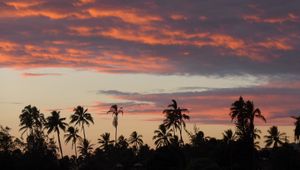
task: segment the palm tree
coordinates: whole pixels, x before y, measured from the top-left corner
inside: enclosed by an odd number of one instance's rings
[[[254,145],[255,134],[254,119],[255,117],[261,119],[265,122],[266,122],[266,120],[259,109],[254,107],[254,103],[250,101],[245,102],[241,96],[238,101],[235,101],[232,105],[230,109],[231,110],[230,115],[232,120],[236,120],[235,122],[237,129],[237,134],[241,140],[248,141],[252,148]]]
[[[93,144],[89,143],[91,142],[85,139],[83,139],[79,144],[78,148],[81,155],[82,156],[86,158],[87,157],[90,155],[93,149]]]
[[[141,146],[143,145],[142,135],[140,135],[135,131],[133,132],[132,132],[129,139],[129,143],[133,145],[136,150],[138,150],[140,147]]]
[[[228,144],[231,143],[231,142],[236,140],[236,134],[230,129],[226,130],[225,130],[223,134],[223,141]]]
[[[293,124],[295,124],[294,137],[294,139],[296,143],[299,142],[300,132],[300,116],[296,117],[297,116],[293,116],[291,117],[297,121]]]
[[[86,112],[89,110],[87,109],[85,109],[81,106],[76,106],[78,107],[74,108],[74,113],[75,114],[71,115],[71,119],[70,123],[75,123],[75,127],[77,125],[81,126],[83,132],[84,138],[85,140],[86,138],[86,136],[84,126],[85,124],[89,126],[90,124],[90,122],[94,124],[93,118],[90,113]]]
[[[110,140],[110,133],[105,133],[99,136],[102,137],[98,139],[98,143],[100,144],[100,148],[104,149],[106,152],[108,148],[114,141]]]
[[[255,142],[254,141],[256,137],[257,134],[255,132],[254,122],[254,118],[257,118],[263,120],[265,123],[266,121],[265,117],[261,114],[261,112],[259,108],[255,108],[254,105],[255,104],[251,101],[247,101],[246,104],[246,111],[248,116],[249,114],[249,120],[250,126],[249,124],[250,128],[249,126],[250,134],[250,140],[251,144]]]
[[[155,135],[153,136],[153,140],[155,140],[155,142],[154,142],[156,146],[156,148],[163,147],[163,146],[167,146],[171,143],[170,141],[172,137],[171,130],[167,130],[165,126],[162,123],[159,127],[159,129],[154,131]]]
[[[206,136],[205,138],[204,132],[199,129],[195,124],[193,129],[194,131],[195,132],[190,132],[186,130],[187,134],[189,135],[191,143],[194,146],[199,146],[204,143],[206,142],[207,138]]]
[[[164,121],[164,125],[168,128],[173,127],[174,134],[175,136],[175,130],[177,130],[178,129],[180,133],[180,142],[183,143],[182,132],[183,128],[185,129],[186,126],[185,121],[185,120],[189,120],[191,118],[186,114],[184,114],[184,112],[188,112],[188,109],[178,107],[176,100],[173,99],[172,102],[173,103],[167,106],[169,107],[162,112],[166,114],[166,118]]]
[[[285,139],[286,134],[284,133],[280,133],[280,132],[277,127],[278,126],[272,126],[268,131],[268,135],[263,136],[266,138],[265,144],[266,142],[266,147],[269,147],[273,145],[273,148],[277,148],[278,146],[283,144]]]
[[[120,137],[119,135],[118,142],[116,144],[117,147],[124,149],[126,149],[128,146],[129,145],[127,140],[122,134]]]
[[[61,118],[60,116],[60,112],[58,111],[52,111],[51,114],[51,116],[47,117],[45,127],[46,128],[48,129],[48,134],[49,134],[53,131],[57,133],[57,136],[60,150],[61,154],[61,157],[63,157],[63,153],[61,144],[60,135],[60,130],[61,128],[64,132],[65,130],[67,125],[68,124],[64,122],[66,118]]]
[[[114,115],[113,121],[113,125],[115,128],[115,142],[117,142],[117,134],[118,120],[118,116],[121,112],[123,115],[123,110],[121,106],[119,109],[117,105],[113,105],[109,108],[111,109],[106,113],[112,113],[113,117]]]
[[[22,133],[22,135],[29,130],[30,132],[30,134],[32,134],[36,131],[40,131],[42,129],[45,122],[45,119],[43,114],[34,106],[28,105],[29,106],[25,106],[21,113],[19,117],[20,121],[20,127],[21,125],[20,131],[24,131]]]
[[[76,148],[77,139],[81,139],[81,138],[78,134],[78,129],[71,126],[69,127],[68,127],[67,131],[68,133],[64,135],[65,139],[65,142],[66,144],[70,142],[68,141],[72,141],[72,150],[74,146],[75,153],[76,159],[77,157],[77,146]]]

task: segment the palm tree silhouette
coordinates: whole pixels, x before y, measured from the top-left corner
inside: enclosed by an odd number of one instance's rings
[[[78,148],[81,155],[82,156],[86,158],[87,157],[90,155],[93,149],[93,144],[89,143],[91,142],[85,139],[83,139],[79,144]]]
[[[236,134],[230,129],[226,130],[225,130],[222,135],[223,135],[223,141],[228,144],[231,143],[231,142],[236,140]]]
[[[159,129],[154,131],[155,136],[154,134],[153,139],[154,140],[155,140],[154,142],[156,146],[156,148],[162,147],[164,146],[168,146],[170,143],[170,141],[172,137],[171,130],[167,130],[165,126],[162,123],[159,127]]]
[[[71,114],[71,119],[70,123],[75,123],[75,126],[78,125],[80,126],[80,124],[83,132],[84,138],[85,140],[86,138],[85,130],[84,126],[85,124],[89,126],[90,124],[90,122],[94,124],[93,118],[90,113],[86,112],[89,110],[87,109],[85,109],[81,106],[76,106],[78,107],[74,108],[74,112],[72,116]]]
[[[300,130],[300,116],[296,117],[297,116],[293,116],[291,117],[297,121],[293,124],[295,124],[294,137],[294,139],[296,143],[298,142],[299,144]]]
[[[20,131],[24,131],[22,133],[22,135],[29,130],[30,132],[30,134],[34,134],[35,131],[38,131],[42,129],[45,122],[45,119],[43,114],[34,106],[28,105],[29,106],[25,106],[23,110],[19,117],[20,121],[20,127],[21,125]]]
[[[241,96],[238,101],[235,101],[232,105],[230,109],[231,110],[230,115],[232,119],[232,120],[236,119],[235,123],[238,130],[237,135],[238,135],[240,139],[244,140],[250,144],[253,149],[254,146],[254,140],[256,136],[255,132],[254,123],[254,119],[255,117],[261,119],[265,122],[267,121],[261,113],[260,109],[254,107],[254,103],[250,101],[245,102]]]
[[[114,141],[110,140],[110,133],[105,133],[99,136],[102,137],[98,139],[98,143],[100,144],[100,148],[105,150],[106,152],[108,148]]]
[[[132,144],[135,150],[138,151],[139,149],[143,144],[142,135],[140,135],[135,131],[133,132],[132,132],[129,138],[129,143]]]
[[[250,140],[251,144],[254,144],[254,140],[255,140],[257,134],[255,134],[254,122],[254,118],[258,118],[264,121],[265,123],[266,121],[265,117],[261,114],[261,112],[259,108],[255,108],[254,105],[255,104],[251,101],[247,101],[246,103],[246,107],[247,115],[249,115],[250,131]]]
[[[112,113],[113,117],[114,115],[113,120],[113,125],[115,128],[115,144],[117,141],[117,134],[118,120],[118,116],[121,112],[123,115],[123,110],[121,106],[119,109],[117,105],[113,105],[109,108],[111,109],[106,113]]]
[[[129,145],[127,140],[122,134],[121,137],[120,135],[116,144],[117,147],[124,149],[126,149],[128,146]]]
[[[266,138],[265,143],[266,143],[266,147],[269,147],[273,145],[273,148],[276,148],[284,143],[286,135],[286,133],[280,133],[280,132],[277,127],[278,126],[272,126],[268,131],[268,135],[263,136]]]
[[[52,111],[51,114],[51,116],[47,117],[45,125],[46,126],[44,127],[48,129],[47,133],[49,134],[53,131],[57,133],[58,143],[59,141],[59,146],[61,154],[61,157],[63,157],[63,153],[61,144],[60,135],[60,130],[61,128],[64,132],[65,130],[67,125],[68,124],[64,122],[66,118],[61,118],[60,116],[60,112],[58,111]]]
[[[172,127],[174,132],[174,137],[175,135],[175,131],[178,129],[180,133],[180,142],[183,143],[182,132],[183,128],[187,127],[186,126],[185,122],[186,118],[188,121],[190,118],[189,116],[183,113],[184,112],[188,112],[188,109],[178,107],[176,100],[173,99],[172,102],[172,104],[168,105],[168,108],[162,111],[166,114],[166,117],[164,121],[164,124],[168,129]]]
[[[68,141],[72,141],[72,148],[73,150],[73,146],[75,151],[75,156],[77,159],[77,149],[76,142],[77,144],[77,139],[81,139],[81,138],[78,134],[78,129],[71,126],[69,128],[68,126],[67,132],[68,133],[64,135],[65,139],[65,142],[66,144],[70,142]]]

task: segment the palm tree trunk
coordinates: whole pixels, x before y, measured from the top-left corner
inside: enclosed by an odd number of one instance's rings
[[[74,142],[75,150],[75,156],[77,159],[77,149],[76,142]]]
[[[117,127],[116,125],[115,132],[115,145],[117,142]]]
[[[86,136],[84,126],[83,122],[82,124],[82,128],[84,137],[84,140],[86,140]]]
[[[60,150],[61,154],[62,159],[63,157],[63,153],[60,139],[60,135],[59,130],[57,132],[59,145]]]
[[[180,125],[180,130],[179,128],[180,132],[180,141],[183,145],[184,144],[182,136],[182,125]]]

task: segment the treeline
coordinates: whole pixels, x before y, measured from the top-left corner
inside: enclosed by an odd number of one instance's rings
[[[110,170],[116,169],[129,170],[137,169],[142,170],[178,170],[252,170],[256,169],[277,170],[293,170],[300,169],[300,160],[299,143],[300,129],[300,117],[295,117],[295,143],[289,143],[288,139],[285,133],[281,133],[276,126],[269,127],[268,134],[264,136],[265,140],[265,148],[260,148],[257,141],[260,137],[260,130],[255,127],[255,119],[260,119],[265,122],[265,118],[259,109],[255,107],[253,102],[246,101],[241,97],[230,106],[230,118],[236,127],[235,131],[229,129],[223,132],[223,140],[205,136],[204,132],[196,127],[191,131],[187,130],[185,121],[190,118],[188,109],[180,107],[174,99],[163,112],[165,117],[162,123],[154,133],[153,140],[155,145],[155,149],[151,149],[147,144],[144,144],[142,135],[135,131],[127,138],[122,135],[118,136],[118,118],[119,114],[123,114],[123,108],[116,105],[112,105],[107,113],[113,114],[113,125],[115,129],[114,139],[111,139],[110,133],[104,133],[100,135],[97,144],[92,144],[86,135],[86,131],[89,126],[94,123],[92,115],[88,110],[81,106],[75,107],[68,123],[66,117],[61,117],[59,111],[52,111],[50,115],[46,117],[37,107],[29,105],[24,108],[19,116],[21,139],[11,136],[9,127],[0,127],[0,159],[1,169],[25,169],[42,170],[40,169],[73,170],[97,169]],[[74,152],[73,156],[64,155],[62,147],[62,142],[72,145]],[[187,133],[191,140],[185,143],[182,137],[182,133]],[[58,136],[55,139],[51,138],[49,134],[54,134]]]

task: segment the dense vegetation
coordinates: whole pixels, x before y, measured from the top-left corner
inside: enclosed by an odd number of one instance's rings
[[[300,117],[292,117],[296,120],[295,125],[295,143],[289,143],[285,134],[280,132],[276,126],[272,126],[268,131],[268,134],[264,136],[265,140],[265,148],[259,148],[257,140],[260,136],[260,130],[255,127],[254,120],[259,119],[266,121],[260,110],[254,106],[254,102],[246,101],[241,97],[231,105],[229,116],[236,127],[235,131],[228,129],[223,134],[223,139],[217,139],[205,136],[205,134],[195,126],[193,132],[186,129],[185,121],[189,119],[188,113],[188,109],[182,108],[178,106],[175,100],[163,111],[165,118],[161,125],[154,132],[153,138],[156,148],[152,149],[146,144],[144,144],[142,135],[135,131],[127,138],[122,135],[118,136],[117,132],[118,124],[118,115],[123,112],[123,108],[113,105],[108,112],[113,114],[113,125],[115,128],[114,141],[111,137],[109,133],[104,133],[99,136],[98,144],[92,144],[85,132],[90,125],[94,123],[92,115],[87,110],[81,106],[77,106],[70,118],[70,122],[68,124],[66,118],[61,117],[59,111],[52,111],[50,116],[46,117],[34,106],[29,105],[24,108],[19,116],[20,124],[21,139],[13,137],[10,133],[10,128],[1,126],[0,133],[0,155],[1,169],[31,169],[35,170],[50,169],[62,170],[73,169],[102,169],[106,170],[117,169],[132,170],[130,169],[177,170],[233,170],[262,169],[289,170],[300,169],[300,155],[298,146],[300,133]],[[68,156],[63,154],[61,141],[71,145],[74,150],[74,155]],[[186,133],[190,136],[190,141],[185,143],[182,138],[182,133]],[[48,135],[53,133],[57,135],[57,139],[49,138]]]

